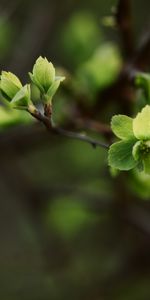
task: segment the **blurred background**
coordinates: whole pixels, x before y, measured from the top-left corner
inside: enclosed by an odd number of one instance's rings
[[[0,298],[6,300],[67,300],[150,300],[150,203],[150,178],[136,171],[124,172],[116,175],[107,165],[107,150],[99,148],[93,149],[89,144],[47,133],[45,128],[24,112],[8,110],[1,96],[0,117]],[[134,51],[126,52],[127,44],[123,44],[120,32],[111,16],[118,1],[112,0],[75,0],[42,0],[21,0],[7,1],[0,0],[0,69],[15,73],[24,84],[29,81],[28,73],[39,55],[45,56],[57,66],[57,72],[65,75],[66,79],[61,89],[55,97],[53,115],[54,121],[65,128],[86,133],[106,143],[112,141],[109,126],[112,115],[118,113],[134,114],[144,101],[140,93],[129,87],[124,88],[121,95],[116,83],[126,60],[132,58]],[[149,22],[150,0],[132,0],[131,5],[133,33],[131,43],[137,49],[143,35],[149,31]],[[39,102],[39,91],[32,85],[32,96],[37,106]]]

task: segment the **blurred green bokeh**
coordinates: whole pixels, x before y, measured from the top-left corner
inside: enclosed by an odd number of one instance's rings
[[[150,179],[141,173],[134,172],[112,175],[107,165],[107,151],[100,148],[94,149],[89,145],[76,140],[70,140],[61,136],[49,135],[41,124],[37,124],[26,112],[10,110],[1,95],[0,118],[0,148],[1,154],[0,171],[0,210],[1,214],[0,221],[0,299],[13,300],[49,300],[65,300],[69,298],[73,300],[148,300],[150,296],[150,289],[149,285],[150,269],[149,253],[150,249],[149,237],[150,233]],[[103,17],[111,15],[112,7],[118,2],[113,0],[105,1],[92,0],[86,1],[34,1],[21,0],[10,2],[0,1],[0,59],[1,69],[13,72],[19,77],[23,83],[29,82],[28,72],[32,70],[33,63],[40,54],[49,58],[67,78],[64,84],[55,97],[53,112],[53,120],[60,125],[67,126],[72,116],[81,119],[76,109],[80,107],[86,120],[91,118],[95,122],[109,121],[114,113],[122,113],[124,107],[119,103],[109,101],[99,109],[100,102],[104,100],[98,97],[99,93],[104,93],[113,85],[124,63],[119,32],[116,28],[104,27],[103,22]],[[150,1],[133,0],[132,4],[133,10],[133,20],[136,45],[144,28],[149,21]],[[101,140],[106,139],[99,132],[95,133],[89,128],[73,128]],[[40,92],[32,85],[32,98],[35,104],[40,108]],[[143,105],[143,97],[139,92],[137,102],[139,106]],[[136,106],[134,101],[132,111],[136,111]]]

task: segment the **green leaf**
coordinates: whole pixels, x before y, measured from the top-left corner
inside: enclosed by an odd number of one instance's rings
[[[147,102],[150,103],[150,74],[142,73],[138,73],[140,74],[137,74],[135,81],[135,83],[137,86],[138,87],[143,88],[146,98]]]
[[[6,128],[21,124],[28,124],[33,123],[34,119],[28,114],[25,112],[17,110],[9,109],[2,106],[0,108],[0,131]]]
[[[22,85],[20,81],[17,76],[16,77],[13,73],[9,72],[2,71],[2,73],[0,83],[0,89],[5,98],[10,101],[15,96],[17,92],[21,89]]]
[[[142,110],[140,113],[139,112],[134,120],[133,118],[133,131],[136,138],[140,140],[149,140],[150,138],[150,106],[148,105],[146,105]]]
[[[120,71],[122,64],[121,57],[118,49],[114,44],[110,43],[106,43],[97,48],[95,52],[87,61],[80,65],[77,71],[77,78],[80,82],[80,90],[82,86],[83,93],[84,92],[85,92],[91,95],[92,95],[105,88],[112,84],[116,79]]]
[[[51,86],[48,91],[47,94],[50,99],[52,99],[60,85],[60,83],[66,78],[64,77],[56,77],[56,79]]]
[[[47,60],[47,59],[40,56],[36,61],[33,67],[33,74],[29,73],[30,77],[34,84],[36,84],[40,89],[42,93],[44,88],[45,93],[46,93],[54,81],[55,79],[55,69],[52,63]]]
[[[128,181],[127,183],[130,189],[136,194],[137,194],[138,198],[140,197],[141,198],[149,200],[150,198],[150,175],[146,174],[144,173],[146,172],[140,171],[140,172],[135,168],[132,172],[132,173],[129,179],[128,177]]]
[[[135,143],[135,140],[129,140],[127,141],[122,141],[115,143],[111,145],[108,154],[108,165],[112,167],[121,170],[129,170],[133,168],[137,165],[137,163],[134,159],[132,155],[132,150]]]
[[[141,146],[142,142],[141,141],[137,141],[133,147],[133,149],[132,154],[134,158],[136,161],[140,160],[141,156]]]
[[[33,74],[29,72],[29,76],[34,85],[38,88],[41,93],[44,93],[45,92],[43,87],[42,86],[36,79],[33,75]]]
[[[132,139],[134,137],[133,130],[133,119],[127,116],[123,115],[114,115],[111,122],[111,126],[112,130],[118,138],[123,139]]]
[[[17,109],[27,109],[29,105],[30,104],[32,103],[30,99],[30,93],[31,95],[30,89],[30,85],[28,84],[24,86],[23,86],[15,96],[12,100],[11,103],[12,107],[16,108]]]
[[[144,170],[144,172],[149,175],[150,175],[150,154],[149,154],[145,156],[143,160]]]

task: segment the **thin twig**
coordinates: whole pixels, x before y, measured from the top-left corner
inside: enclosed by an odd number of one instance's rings
[[[95,149],[97,146],[107,149],[109,148],[109,145],[107,145],[86,135],[87,134],[82,134],[70,131],[67,130],[57,126],[52,126],[51,121],[51,119],[42,114],[40,111],[36,110],[35,111],[31,113],[29,110],[29,112],[31,115],[39,121],[43,123],[50,132],[53,133],[59,134],[70,138],[82,141],[91,144]]]
[[[80,125],[80,128],[85,128],[96,132],[100,134],[107,135],[112,135],[112,131],[109,125],[107,124],[105,124],[95,120],[84,118],[77,118],[75,125],[77,124],[78,128]]]
[[[69,131],[59,127],[53,127],[53,132],[57,133],[61,135],[63,135],[70,138],[78,140],[89,143],[90,144],[95,148],[98,146],[103,148],[108,149],[109,147],[109,146],[103,143],[88,136],[84,134],[81,134],[74,132]]]

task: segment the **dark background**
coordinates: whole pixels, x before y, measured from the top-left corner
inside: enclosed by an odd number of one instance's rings
[[[107,163],[107,151],[100,148],[93,149],[90,145],[63,137],[48,134],[41,124],[32,124],[32,120],[23,125],[20,120],[14,121],[15,125],[8,120],[3,120],[0,113],[0,260],[0,298],[6,300],[45,300],[49,299],[94,300],[150,300],[150,207],[149,203],[150,193],[150,178],[142,179],[132,171],[127,175],[123,173],[117,177],[111,177]],[[0,0],[0,64],[1,70],[8,70],[15,73],[24,82],[29,81],[28,74],[39,55],[45,56],[57,66],[62,68],[68,81],[70,76],[79,77],[77,95],[83,88],[84,70],[82,76],[80,66],[88,61],[98,47],[109,43],[107,47],[111,49],[113,43],[117,49],[116,59],[119,67],[125,57],[119,30],[104,26],[102,18],[111,14],[111,8],[116,5],[117,1],[110,0],[104,1],[93,0],[35,1],[31,0],[5,1]],[[132,16],[134,32],[134,42],[137,47],[143,34],[149,30],[149,21],[150,1],[146,0],[132,1]],[[55,109],[55,118],[64,124],[66,116],[76,100],[76,91],[72,93],[66,84],[58,95],[58,104]],[[111,116],[117,112],[123,112],[124,108],[113,102],[102,112],[94,112],[94,101],[92,97],[83,100],[84,105],[80,102],[82,110],[91,111],[92,118],[109,124]],[[101,81],[99,87],[89,82],[89,93],[96,96],[101,88]],[[98,64],[97,73],[103,74],[106,66]],[[110,82],[103,84],[110,85],[114,75],[110,75]],[[107,77],[111,72],[108,67]],[[100,140],[105,137],[97,135]]]

